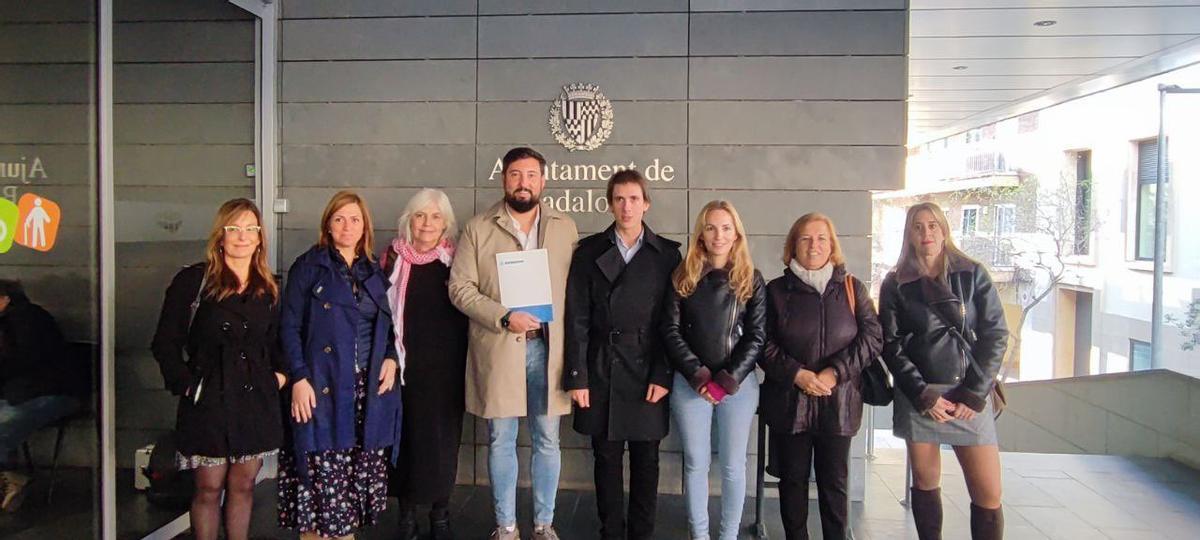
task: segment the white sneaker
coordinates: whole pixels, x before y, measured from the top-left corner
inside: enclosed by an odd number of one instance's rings
[[[495,528],[489,537],[490,540],[520,540],[519,531],[516,526],[510,527],[499,527]]]

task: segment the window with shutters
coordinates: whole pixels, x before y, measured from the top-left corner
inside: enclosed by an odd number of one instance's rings
[[[1136,260],[1152,260],[1154,252],[1155,216],[1155,204],[1158,163],[1158,144],[1156,139],[1137,142],[1136,214],[1134,248],[1134,252]]]

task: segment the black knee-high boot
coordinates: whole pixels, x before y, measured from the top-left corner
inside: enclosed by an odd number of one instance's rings
[[[918,534],[919,540],[941,540],[941,535],[943,516],[940,487],[930,490],[921,490],[914,487],[910,491],[910,497],[909,501]]]
[[[970,508],[970,524],[972,540],[1002,540],[1004,524],[1002,507],[991,509],[983,508],[971,503]]]

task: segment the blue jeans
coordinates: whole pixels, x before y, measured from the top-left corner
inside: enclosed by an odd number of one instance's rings
[[[759,401],[759,384],[756,374],[752,373],[742,382],[737,393],[726,397],[722,402],[714,406],[693,390],[683,376],[676,372],[670,402],[673,422],[680,435],[684,452],[684,486],[690,531],[693,539],[709,539],[708,498],[709,489],[708,478],[712,452],[712,424],[715,411],[719,461],[721,465],[721,507],[720,540],[732,540],[737,538],[745,500],[747,452],[752,423]]]
[[[553,523],[556,497],[560,477],[561,461],[559,442],[559,416],[548,415],[547,362],[547,345],[544,339],[526,341],[526,376],[527,416],[532,442],[531,469],[535,525],[549,525]],[[517,438],[519,426],[519,417],[488,419],[489,439],[489,478],[492,488],[497,526],[516,526],[516,496],[518,477]]]
[[[9,404],[6,400],[0,399],[0,458],[6,456],[36,431],[74,413],[80,406],[78,399],[68,396],[50,395],[33,398],[16,405]]]

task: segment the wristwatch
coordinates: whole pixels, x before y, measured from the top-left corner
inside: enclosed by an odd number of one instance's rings
[[[510,311],[500,318],[500,323],[503,329],[508,329],[510,322],[510,317],[513,311]]]

